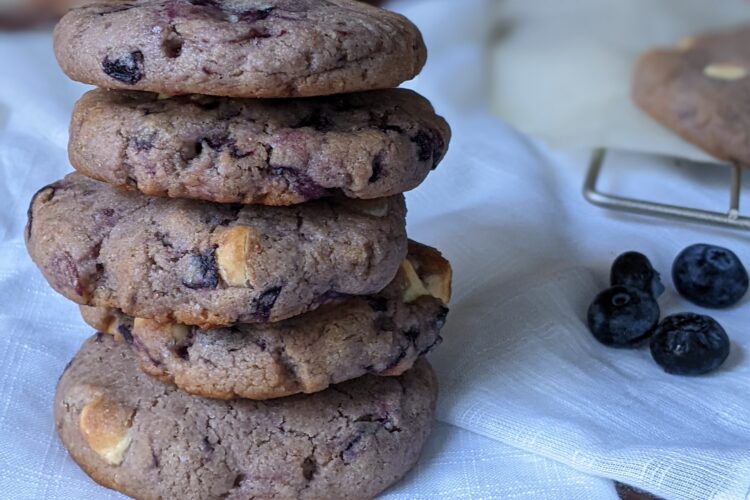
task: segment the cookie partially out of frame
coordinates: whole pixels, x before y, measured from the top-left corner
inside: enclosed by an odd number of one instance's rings
[[[87,93],[77,104],[73,115],[69,148],[71,163],[81,173],[116,186],[140,191],[149,195],[200,199],[218,202],[276,205],[296,204],[336,194],[352,198],[378,198],[402,193],[418,186],[445,155],[451,130],[426,99],[408,89],[387,90],[318,98],[283,100],[234,99],[203,96],[191,96],[162,99],[151,93],[97,90]]]
[[[313,395],[303,395],[263,402],[244,400],[222,401],[199,398],[152,379],[138,369],[132,349],[110,336],[100,334],[88,340],[66,369],[57,386],[54,408],[57,432],[72,458],[98,483],[141,500],[177,498],[191,500],[266,498],[371,498],[401,478],[415,463],[432,426],[437,387],[430,365],[424,360],[400,377],[366,376]]]
[[[130,89],[168,94],[204,94],[235,97],[271,98],[317,96],[395,87],[418,74],[426,61],[426,49],[418,29],[403,16],[353,0],[134,0],[129,2],[103,2],[73,10],[59,22],[55,35],[55,49],[58,62],[71,79],[106,88]]]
[[[159,323],[152,320],[134,319],[115,310],[81,307],[84,319],[98,331],[112,334],[129,343],[138,356],[141,367],[145,372],[192,394],[219,399],[244,398],[264,400],[300,393],[316,393],[336,384],[368,374],[397,376],[412,368],[415,362],[440,342],[440,331],[446,319],[451,283],[451,267],[437,250],[411,242],[409,255],[393,282],[380,293],[365,297],[353,297],[323,306],[317,310],[282,322],[266,325],[239,324],[231,327],[205,330],[172,323]]]
[[[227,205],[187,200],[172,200],[123,191],[75,173],[37,192],[30,205],[26,234],[28,252],[54,289],[79,304],[117,308],[132,316],[206,327],[278,321],[309,311],[341,295],[368,295],[380,291],[393,279],[407,253],[404,196],[372,200],[329,199],[291,207]]]
[[[750,114],[747,110],[750,103],[750,25],[729,31],[684,39],[674,49],[661,49],[649,51],[641,57],[636,67],[633,88],[633,97],[636,104],[656,120],[715,157],[729,162],[750,165]]]

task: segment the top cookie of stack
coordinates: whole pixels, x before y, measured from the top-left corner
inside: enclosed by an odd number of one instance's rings
[[[352,0],[137,0],[132,2],[106,2],[73,11],[64,18],[56,30],[55,47],[59,62],[66,74],[72,79],[106,88],[132,89],[173,95],[190,93],[237,97],[270,98],[318,96],[395,87],[418,74],[426,61],[426,49],[418,29],[404,17]]]

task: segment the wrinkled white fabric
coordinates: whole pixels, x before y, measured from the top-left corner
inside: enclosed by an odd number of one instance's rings
[[[487,115],[482,69],[482,1],[451,2],[411,0],[392,4],[415,20],[424,31],[432,56],[427,68],[410,86],[428,96],[453,125],[454,139],[447,159],[421,188],[408,195],[410,236],[440,248],[455,266],[454,298],[443,344],[432,357],[441,385],[437,427],[416,469],[384,495],[388,498],[451,498],[616,499],[611,479],[621,480],[670,498],[746,498],[750,484],[750,373],[747,305],[716,315],[734,340],[733,352],[725,368],[708,377],[689,379],[666,375],[651,361],[647,350],[612,350],[595,343],[582,321],[589,300],[605,285],[609,264],[620,251],[636,249],[646,252],[666,275],[673,257],[685,245],[701,240],[726,244],[750,262],[746,235],[607,213],[586,204],[579,195],[586,155],[554,152]],[[95,485],[70,461],[55,435],[51,407],[55,383],[64,366],[90,332],[77,315],[77,307],[53,292],[27,257],[22,236],[28,202],[38,188],[70,171],[65,152],[68,122],[73,103],[85,87],[66,81],[53,60],[49,34],[0,36],[0,285],[0,497],[34,499],[121,498]],[[632,177],[609,175],[606,187],[638,190],[652,196],[670,195],[708,205],[726,195],[722,172],[697,167],[681,168],[668,164],[636,171],[654,180],[633,182]],[[670,292],[661,303],[665,313],[689,307]]]

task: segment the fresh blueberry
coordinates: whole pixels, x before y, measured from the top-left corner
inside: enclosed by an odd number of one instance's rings
[[[605,345],[617,347],[630,347],[650,336],[659,321],[660,309],[655,299],[648,294],[632,287],[618,285],[601,292],[590,306],[588,312],[588,326],[595,338]]]
[[[658,326],[651,340],[650,349],[654,359],[667,373],[679,375],[701,375],[712,371],[720,367],[727,358],[730,351],[730,342],[725,330],[711,317],[690,313],[667,316]]]
[[[736,254],[725,248],[704,244],[696,244],[687,248],[680,253],[674,262],[672,271],[673,281],[678,292],[686,299],[700,306],[710,308],[726,308],[739,302],[747,292],[749,284],[748,273]]]
[[[622,285],[631,286],[645,292],[651,294],[655,299],[663,294],[665,290],[660,278],[660,274],[655,270],[646,256],[637,252],[627,252],[617,257],[613,264],[611,271],[611,286]]]

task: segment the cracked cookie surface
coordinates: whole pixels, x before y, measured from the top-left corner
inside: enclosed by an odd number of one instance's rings
[[[395,87],[418,74],[426,61],[426,50],[419,30],[403,16],[353,0],[135,0],[128,2],[105,2],[74,9],[61,20],[55,31],[55,49],[58,61],[65,72],[72,79],[101,87],[151,91],[170,95],[199,94],[261,98],[327,95]]]
[[[683,40],[675,48],[651,50],[643,55],[637,63],[634,75],[633,98],[636,104],[653,118],[718,159],[750,166],[750,114],[746,110],[750,102],[750,27],[745,26],[728,31],[709,34]]]
[[[368,295],[380,291],[393,279],[407,252],[403,195],[375,200],[329,199],[292,207],[226,205],[187,200],[156,198],[119,190],[75,173],[39,191],[32,199],[26,231],[27,250],[51,285],[63,295],[79,304],[117,308],[132,316],[206,327],[279,321],[311,310],[342,295]]]
[[[203,96],[191,96],[160,99],[153,93],[95,90],[86,94],[76,105],[72,121],[69,150],[71,162],[80,173],[117,186],[137,190],[149,195],[200,199],[218,202],[276,205],[292,205],[336,194],[354,198],[373,199],[397,194],[416,188],[444,157],[450,138],[450,129],[426,99],[408,89],[388,90],[309,99],[277,100],[232,99]]]
[[[368,376],[317,393],[261,402],[246,400],[222,401],[197,398],[142,374],[129,347],[110,336],[100,334],[89,339],[67,367],[58,384],[54,406],[56,429],[71,457],[98,483],[139,499],[176,498],[192,499],[303,498],[371,498],[401,478],[415,463],[432,426],[437,389],[435,378],[428,363],[422,360],[402,376],[385,378]]]
[[[431,351],[441,340],[440,331],[445,322],[450,293],[451,265],[434,249],[410,241],[409,265],[416,273],[409,273],[403,263],[396,278],[380,293],[364,297],[352,297],[322,306],[318,310],[278,323],[266,325],[237,324],[231,327],[206,330],[177,324],[130,318],[116,310],[82,307],[81,312],[88,324],[98,331],[111,334],[128,343],[136,353],[141,367],[146,373],[196,395],[218,399],[245,398],[261,400],[282,397],[298,393],[316,393],[336,384],[368,374],[397,376],[412,368],[417,359]],[[426,291],[417,297],[409,291],[420,287]]]

